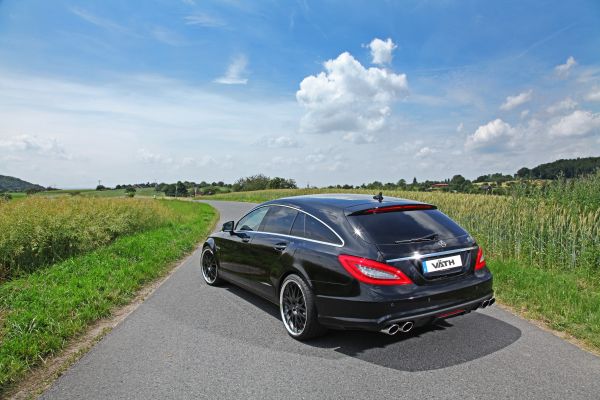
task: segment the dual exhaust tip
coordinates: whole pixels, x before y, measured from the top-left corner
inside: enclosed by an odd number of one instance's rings
[[[406,333],[412,330],[414,323],[411,321],[406,321],[406,322],[398,324],[393,324],[379,331],[388,335],[394,335],[400,332]]]
[[[483,308],[487,308],[485,307],[490,306],[494,304],[495,303],[495,299],[493,296],[491,299],[485,300],[481,303],[480,307]]]
[[[393,324],[379,331],[388,335],[394,335],[400,332],[406,333],[412,330],[415,324],[411,321],[407,321],[399,324]],[[492,298],[483,301],[479,307],[481,308],[485,308],[494,304],[496,300],[493,296]]]

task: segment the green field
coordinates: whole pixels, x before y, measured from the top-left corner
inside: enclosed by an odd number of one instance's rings
[[[86,331],[89,325],[100,318],[109,316],[114,308],[127,304],[144,285],[165,274],[173,263],[192,250],[209,233],[217,218],[215,210],[204,204],[176,201],[157,201],[170,217],[152,228],[118,237],[109,244],[37,270],[33,272],[0,284],[0,396],[31,368],[42,363],[67,345],[71,339]]]
[[[55,263],[67,257],[81,253],[106,245],[120,236],[135,233],[162,225],[174,218],[172,212],[160,202],[150,199],[71,197],[46,198],[37,196],[32,196],[18,201],[4,202],[0,203],[0,243],[0,282],[18,275],[30,272],[44,265]]]
[[[35,194],[34,196],[46,197],[69,196],[78,195],[84,197],[128,197],[124,189],[114,189],[98,191],[94,189],[65,189],[63,190],[43,191]],[[153,188],[138,188],[135,193],[135,197],[164,197],[164,192],[158,192]]]
[[[483,247],[489,265],[495,276],[495,288],[498,299],[528,317],[544,321],[552,328],[569,333],[596,350],[600,350],[600,211],[586,198],[598,188],[594,186],[587,190],[583,202],[573,201],[554,201],[550,199],[429,192],[384,191],[384,195],[412,199],[437,205],[439,209],[457,221],[472,234]],[[250,192],[240,192],[206,197],[217,200],[260,202],[288,196],[329,192],[361,193],[374,194],[370,190],[308,189],[292,190],[270,190]]]

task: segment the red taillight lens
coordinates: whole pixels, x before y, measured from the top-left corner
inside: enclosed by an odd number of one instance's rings
[[[413,283],[403,272],[389,265],[372,260],[348,255],[339,255],[338,258],[343,267],[355,278],[361,282],[376,285],[404,285]]]
[[[481,246],[478,249],[475,267],[475,270],[480,270],[486,267],[486,263]]]

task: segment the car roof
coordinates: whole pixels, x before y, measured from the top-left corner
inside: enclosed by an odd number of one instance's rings
[[[359,209],[364,209],[389,205],[424,204],[424,203],[412,200],[393,197],[383,196],[383,201],[381,202],[373,198],[373,195],[361,194],[335,193],[321,194],[294,196],[269,201],[260,205],[278,204],[283,205],[292,206],[315,215],[321,218],[331,219],[332,214],[343,214],[343,211],[348,208]]]

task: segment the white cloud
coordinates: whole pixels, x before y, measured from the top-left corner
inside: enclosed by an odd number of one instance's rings
[[[218,28],[225,27],[227,24],[222,20],[216,17],[209,15],[205,13],[195,13],[197,14],[189,15],[184,17],[185,23],[188,25],[192,25],[204,27],[209,28]]]
[[[508,96],[505,101],[501,106],[500,109],[506,111],[510,110],[530,101],[532,97],[533,91],[529,89],[529,91],[521,93],[515,96]]]
[[[231,182],[245,174],[262,172],[254,169],[263,157],[272,156],[275,151],[268,148],[248,153],[248,148],[259,136],[257,132],[269,137],[276,137],[296,127],[303,113],[294,99],[259,97],[248,95],[242,98],[225,95],[211,88],[158,75],[113,75],[110,82],[91,82],[28,74],[0,68],[0,154],[15,154],[19,159],[2,157],[0,168],[5,174],[22,177],[47,185],[56,185],[60,187],[92,187],[99,178],[109,186],[119,183],[157,180],[171,182],[177,179],[223,181]],[[204,163],[204,155],[209,155],[218,161],[219,168],[199,168],[194,162],[185,166],[179,161],[186,157],[198,160],[199,165]],[[23,142],[14,140],[12,132],[37,138]],[[226,153],[234,156],[237,162],[228,164],[223,162]],[[45,153],[41,150],[17,150],[33,147],[37,143],[41,149],[53,149]],[[33,170],[33,164],[40,166],[39,170]],[[298,174],[309,174],[300,169]],[[138,149],[147,150],[138,155]],[[165,163],[171,157],[172,163]]]
[[[600,101],[600,88],[596,88],[591,91],[591,92],[587,94],[586,99],[586,100],[591,101]]]
[[[153,153],[146,149],[140,148],[137,153],[138,159],[145,163],[154,164],[172,164],[174,160],[170,157],[155,153]]]
[[[59,142],[56,138],[43,138],[41,137],[24,134],[6,138],[8,139],[0,139],[0,150],[5,151],[29,153],[37,154],[60,159],[70,159],[72,156],[66,152],[65,148]]]
[[[509,144],[510,140],[515,136],[516,132],[514,128],[509,124],[500,119],[496,119],[489,122],[485,125],[479,126],[477,130],[466,139],[465,147],[467,150],[480,149],[486,149],[491,150],[495,147],[502,147]]]
[[[377,140],[376,139],[373,135],[363,133],[353,132],[348,132],[343,136],[343,140],[356,144],[364,144],[373,143]]]
[[[548,107],[546,110],[548,113],[553,114],[562,111],[574,109],[574,108],[579,104],[569,97],[567,97],[567,98]]]
[[[550,127],[549,132],[551,136],[584,136],[593,133],[598,133],[600,126],[600,114],[595,114],[588,111],[577,110],[572,113],[561,118]]]
[[[300,84],[300,88],[296,94],[297,101],[305,108],[306,112],[301,122],[301,131],[310,133],[357,132],[364,134],[379,131],[385,126],[391,112],[391,104],[399,97],[407,94],[407,80],[405,74],[397,74],[381,68],[366,68],[349,53],[345,52],[337,57],[324,63],[325,71],[304,78]]]
[[[527,117],[530,113],[530,110],[528,109],[524,110],[520,113],[520,118],[523,119]]]
[[[458,133],[460,133],[464,130],[464,126],[463,122],[460,122],[456,129],[457,134]]]
[[[256,145],[263,146],[270,148],[291,148],[298,147],[299,145],[298,141],[294,138],[287,136],[272,136],[270,137],[264,137],[259,139],[256,143]]]
[[[370,50],[372,58],[372,63],[380,65],[389,64],[391,63],[393,55],[392,54],[394,49],[398,48],[397,47],[390,38],[384,41],[378,38],[374,38],[368,46]]]
[[[570,72],[570,71],[577,63],[573,56],[569,56],[565,64],[561,64],[555,67],[555,71],[558,76],[563,77],[567,77]]]
[[[427,157],[434,154],[438,152],[438,150],[436,149],[431,148],[427,146],[420,148],[419,151],[415,154],[415,158],[422,158]]]
[[[248,79],[243,77],[246,73],[247,62],[248,63],[246,56],[242,55],[239,55],[230,63],[224,76],[217,78],[215,82],[223,84],[247,84]]]

